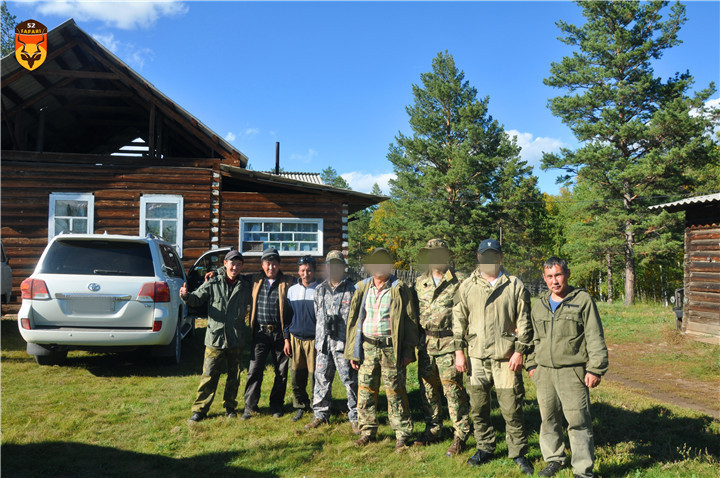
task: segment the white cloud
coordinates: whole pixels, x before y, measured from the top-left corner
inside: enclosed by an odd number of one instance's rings
[[[314,157],[318,155],[317,151],[316,151],[311,148],[306,152],[308,153],[300,154],[296,153],[292,153],[289,158],[290,161],[299,161],[303,163],[310,163]]]
[[[235,141],[236,137],[235,133],[229,132],[225,135],[224,139],[229,142]]]
[[[247,136],[254,136],[256,135],[261,131],[257,128],[246,128],[245,132],[243,133]]]
[[[51,16],[72,17],[79,21],[99,21],[108,26],[129,30],[139,27],[147,28],[153,25],[162,16],[177,16],[184,15],[188,10],[188,6],[181,2],[169,0],[163,1],[117,0],[112,1],[72,0],[57,0],[51,2],[47,1],[37,2],[36,11],[43,16]]]
[[[141,71],[146,61],[154,61],[154,51],[149,48],[137,48],[134,43],[123,42],[115,38],[113,33],[93,33],[93,38],[98,41],[132,67]]]
[[[397,176],[393,173],[383,173],[373,174],[355,171],[339,175],[348,182],[353,190],[369,193],[376,182],[379,186],[384,194],[389,194],[390,190],[389,181]]]
[[[117,54],[119,46],[120,46],[120,42],[114,38],[114,33],[108,33],[106,34],[92,34],[93,38],[98,41],[102,44],[108,49],[112,52]]]
[[[522,149],[520,154],[521,158],[533,166],[539,165],[543,152],[554,152],[567,145],[557,138],[543,137],[534,137],[532,133],[520,132],[516,130],[509,130],[505,133],[511,138],[515,136],[517,143]]]

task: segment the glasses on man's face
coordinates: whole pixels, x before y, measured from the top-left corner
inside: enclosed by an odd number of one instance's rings
[[[315,260],[313,257],[309,256],[302,256],[298,261],[298,265],[310,265],[315,266]]]

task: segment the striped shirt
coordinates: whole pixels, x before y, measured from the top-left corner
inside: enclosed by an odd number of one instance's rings
[[[389,282],[386,282],[379,290],[372,281],[371,283],[364,304],[366,315],[362,325],[364,335],[373,338],[384,338],[391,337],[390,307],[391,303],[391,290]]]

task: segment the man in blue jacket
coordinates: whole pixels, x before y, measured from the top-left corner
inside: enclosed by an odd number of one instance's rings
[[[293,394],[293,405],[296,413],[291,420],[295,422],[301,419],[306,412],[311,410],[312,399],[307,391],[308,379],[310,379],[310,385],[311,395],[314,388],[314,374],[316,357],[315,338],[316,320],[314,306],[315,289],[317,285],[315,278],[316,266],[315,259],[310,256],[302,256],[298,262],[298,273],[300,281],[289,288],[287,298],[290,306],[291,318],[284,329],[285,347],[285,352],[291,359],[291,366],[290,375]]]

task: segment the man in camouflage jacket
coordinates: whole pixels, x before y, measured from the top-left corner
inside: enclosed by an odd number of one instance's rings
[[[441,239],[431,239],[421,251],[421,262],[427,264],[428,270],[416,280],[414,289],[418,303],[420,344],[418,348],[418,380],[420,384],[422,403],[425,415],[426,426],[424,436],[414,444],[419,445],[426,445],[440,440],[442,431],[441,386],[447,401],[449,412],[454,428],[454,440],[445,455],[454,456],[462,451],[470,430],[468,398],[463,383],[463,375],[455,367],[454,341],[452,327],[452,310],[455,297],[461,283],[466,277],[447,265],[451,255],[446,242]]]

